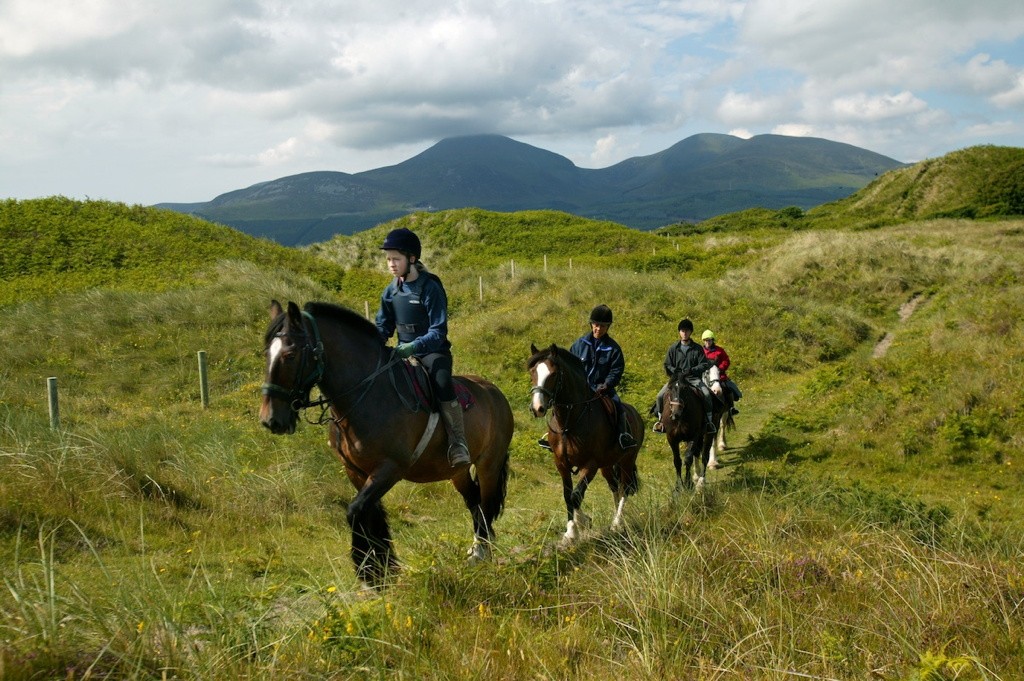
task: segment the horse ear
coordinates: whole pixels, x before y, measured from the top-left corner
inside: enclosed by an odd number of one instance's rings
[[[554,343],[553,342],[547,351],[553,354],[557,354],[557,344]]]
[[[290,321],[294,323],[301,323],[301,312],[297,304],[289,300],[287,313]]]
[[[531,353],[532,355],[536,355],[539,351],[535,345],[535,344],[531,342],[530,349],[531,347]]]
[[[283,310],[280,304],[276,299],[272,299],[269,309],[271,320],[275,319],[283,313]]]

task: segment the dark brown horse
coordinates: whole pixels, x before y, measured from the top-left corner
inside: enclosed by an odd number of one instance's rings
[[[664,410],[663,422],[666,438],[673,454],[673,461],[677,478],[675,493],[696,487],[697,491],[703,490],[711,450],[716,440],[716,434],[709,431],[704,398],[687,380],[677,375],[669,382],[669,389],[665,396],[669,403]],[[723,421],[724,404],[713,394],[712,399],[712,419],[716,424]],[[685,443],[685,456],[680,455],[680,443]],[[711,380],[717,379],[717,368],[711,368],[711,372],[716,375]],[[686,474],[683,478],[683,466]]]
[[[400,480],[422,483],[451,480],[471,513],[475,537],[469,552],[471,559],[487,559],[494,534],[492,525],[503,509],[508,479],[508,449],[513,430],[513,417],[508,401],[498,388],[480,377],[455,377],[472,395],[472,404],[464,415],[468,445],[475,468],[475,477],[467,466],[452,468],[447,459],[448,437],[437,415],[416,402],[403,360],[383,344],[374,325],[351,310],[325,303],[308,303],[303,312],[292,301],[285,312],[275,300],[271,306],[271,322],[265,337],[267,364],[260,416],[261,423],[277,435],[294,433],[300,409],[325,404],[329,406],[329,440],[358,493],[347,508],[347,519],[352,531],[352,557],[360,580],[372,586],[381,586],[388,571],[397,567],[382,497]],[[315,384],[324,398],[311,404],[309,394]]]
[[[587,487],[599,469],[606,479],[615,499],[616,511],[612,525],[613,530],[621,527],[625,498],[639,491],[640,483],[636,463],[637,455],[644,438],[644,424],[635,407],[622,402],[636,446],[624,449],[619,445],[615,413],[609,413],[606,404],[609,400],[598,395],[590,388],[579,359],[563,348],[553,345],[542,351],[531,345],[532,356],[527,365],[531,378],[531,411],[536,418],[551,412],[548,427],[548,442],[554,455],[556,468],[561,476],[568,523],[561,544],[567,545],[578,538],[578,530],[586,529],[590,520],[580,509]],[[572,480],[573,471],[578,471],[578,481],[574,490]]]

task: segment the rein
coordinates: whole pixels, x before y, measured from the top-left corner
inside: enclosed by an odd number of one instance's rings
[[[333,399],[343,397],[362,389],[361,394],[354,400],[353,407],[357,405],[365,398],[377,377],[403,361],[393,351],[386,363],[382,355],[378,355],[377,365],[372,372],[350,388],[337,394],[332,398],[327,396],[320,385],[326,372],[323,345],[317,323],[310,313],[302,311],[303,318],[312,330],[312,336],[315,340],[315,344],[310,342],[311,335],[303,328],[302,335],[306,342],[301,349],[299,374],[301,378],[306,372],[312,356],[312,365],[307,375],[300,379],[292,390],[273,383],[264,383],[260,389],[263,394],[285,399],[293,411],[300,412],[304,409],[318,406],[322,408],[320,418],[313,424],[322,425],[332,420],[336,422],[343,420],[344,416],[328,419],[325,416]],[[310,392],[314,386],[321,388],[321,397],[315,400],[310,400]],[[401,396],[392,373],[392,384],[397,393]],[[275,335],[282,338],[287,336],[283,330]]]
[[[537,384],[531,388],[530,395],[541,394],[546,398],[547,407],[552,408],[551,416],[548,420],[548,428],[559,435],[564,435],[574,429],[581,418],[588,413],[593,403],[602,397],[596,394],[592,397],[578,402],[568,402],[560,403],[556,401],[556,395],[561,391],[563,370],[559,366],[559,371],[555,372],[557,377],[556,385],[553,391]],[[555,411],[560,408],[567,412],[569,417],[565,420],[567,424],[564,428],[552,427],[553,423],[557,424],[557,416]],[[571,417],[574,407],[585,406],[586,408],[577,412],[575,419]]]

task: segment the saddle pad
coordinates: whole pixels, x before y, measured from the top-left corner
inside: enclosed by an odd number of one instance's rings
[[[437,411],[434,396],[434,387],[424,367],[405,360],[403,363],[411,381],[417,401],[428,411]],[[464,412],[475,404],[475,399],[467,386],[459,378],[454,378],[453,383],[457,399]]]

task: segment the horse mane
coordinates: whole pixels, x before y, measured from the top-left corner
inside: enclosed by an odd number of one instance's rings
[[[367,320],[357,313],[343,306],[325,302],[307,302],[304,306],[304,310],[314,316],[323,316],[331,319],[362,334],[372,338],[381,343],[380,337],[375,324]],[[265,335],[264,344],[268,345],[284,325],[288,314],[284,313],[271,321]]]
[[[315,301],[304,304],[304,310],[315,317],[326,317],[342,325],[377,341],[378,344],[382,344],[379,333],[375,324],[366,319],[360,314],[344,306],[326,302]]]
[[[540,350],[531,357],[526,368],[531,369],[540,362],[552,356],[563,366],[569,371],[575,374],[577,378],[585,384],[587,384],[587,380],[582,361],[568,350],[562,347],[553,344],[549,347]]]

